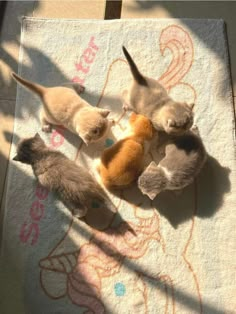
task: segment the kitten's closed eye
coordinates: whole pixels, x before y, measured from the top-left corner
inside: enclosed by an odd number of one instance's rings
[[[96,128],[91,131],[94,135],[98,135],[100,133],[100,129],[98,128]]]

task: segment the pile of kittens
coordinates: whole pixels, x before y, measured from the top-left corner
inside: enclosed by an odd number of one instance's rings
[[[106,189],[110,192],[128,187],[135,182],[142,193],[146,195],[152,200],[163,190],[179,190],[190,184],[198,174],[206,161],[207,153],[195,127],[193,127],[193,104],[177,102],[168,96],[167,91],[155,80],[142,75],[127,50],[123,46],[123,51],[130,67],[133,78],[130,88],[123,92],[123,111],[129,110],[133,111],[129,119],[130,133],[125,137],[103,151],[97,170]],[[69,159],[63,153],[48,148],[37,132],[34,137],[22,140],[17,147],[17,155],[12,159],[31,165],[34,173],[40,184],[50,190],[56,191],[61,199],[72,211],[75,216],[80,218],[85,216],[91,205],[91,200],[97,199],[114,213],[116,209],[104,189],[89,172]],[[39,115],[43,132],[50,132],[53,125],[62,125],[74,133],[78,134],[86,145],[99,140],[106,134],[110,124],[108,117],[110,111],[92,106],[78,95],[84,91],[84,87],[77,84],[73,89],[66,87],[55,87],[49,88],[26,80],[13,73],[13,77],[24,86],[31,90],[41,98],[43,106]],[[155,143],[158,151],[163,151],[163,155],[158,165],[153,161],[145,168],[144,157]]]

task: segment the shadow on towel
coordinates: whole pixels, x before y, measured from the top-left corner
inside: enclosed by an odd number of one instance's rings
[[[194,183],[188,186],[182,190],[181,194],[177,195],[172,191],[165,191],[159,194],[152,203],[152,206],[162,215],[167,218],[173,227],[177,228],[179,224],[192,218],[193,215],[203,218],[209,218],[213,216],[222,205],[224,201],[224,195],[230,191],[231,186],[229,177],[230,169],[221,166],[217,160],[211,156],[208,156],[208,160]],[[129,203],[142,207],[144,209],[150,209],[150,203],[149,198],[143,195],[135,185],[127,189],[122,192],[122,198]]]
[[[173,226],[176,227],[181,223],[189,219],[194,215],[203,218],[209,218],[214,215],[224,202],[224,195],[230,191],[231,186],[229,177],[230,169],[221,166],[217,160],[211,156],[208,156],[208,160],[194,183],[184,189],[183,190],[181,195],[176,195],[170,191],[166,191],[162,193],[155,199],[154,203],[156,208],[162,215],[166,217]]]

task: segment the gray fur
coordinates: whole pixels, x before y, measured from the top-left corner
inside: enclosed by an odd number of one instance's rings
[[[137,113],[142,114],[149,118],[152,122],[155,128],[160,131],[164,131],[169,134],[180,134],[191,128],[193,121],[193,113],[192,111],[194,104],[188,104],[184,102],[177,102],[168,96],[166,89],[156,80],[147,77],[141,74],[138,69],[127,50],[123,46],[123,50],[128,62],[134,78],[130,88],[122,93],[124,102],[123,109],[126,110],[131,110]]]
[[[73,210],[75,215],[79,217],[85,216],[86,213],[92,201],[96,200],[103,203],[107,208],[114,212],[115,212],[115,208],[103,189],[89,173],[89,172],[74,162],[68,159],[65,155],[58,151],[48,149],[38,133],[34,137],[22,140],[17,147],[17,155],[12,159],[14,160],[31,165],[34,173],[40,184],[50,190],[56,191],[59,195],[64,203]]]
[[[206,160],[207,155],[203,144],[200,138],[192,132],[190,131],[185,134],[180,136],[172,136],[165,145],[165,157],[160,161],[158,165],[152,161],[139,178],[138,182],[138,186],[142,193],[148,195],[150,199],[154,199],[162,190],[178,190],[183,188],[190,184],[198,174],[202,168]]]

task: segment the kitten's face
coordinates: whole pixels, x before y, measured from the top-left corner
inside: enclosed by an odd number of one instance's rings
[[[139,178],[138,181],[138,186],[143,195],[147,195],[152,201],[160,192],[156,186],[157,182],[156,183],[157,179],[153,173],[151,173],[147,170],[145,170]]]
[[[95,142],[99,140],[104,136],[107,131],[109,124],[109,122],[107,118],[106,118],[110,112],[111,111],[103,109],[97,108],[95,109],[80,114],[80,116],[76,130],[79,135],[86,144],[87,145],[92,142]]]
[[[180,135],[182,134],[191,128],[193,124],[193,111],[192,111],[194,104],[189,105],[185,103],[176,103],[172,106],[168,106],[164,107],[161,113],[163,117],[162,122],[163,120],[163,127],[166,133],[171,134]]]
[[[32,163],[33,155],[36,152],[45,147],[46,147],[45,144],[37,132],[36,135],[33,137],[28,139],[24,139],[21,141],[19,143],[17,147],[17,154],[13,159],[13,160],[23,162],[21,163],[30,164]]]
[[[150,140],[153,136],[154,131],[153,128],[151,121],[146,117],[142,115],[138,114],[137,114],[133,112],[130,117],[129,122],[133,131],[136,135],[139,135],[146,138],[148,140]]]
[[[162,191],[163,187],[163,183],[157,172],[157,165],[153,160],[149,165],[143,172],[139,178],[138,181],[138,187],[144,195],[146,195],[152,200]]]

